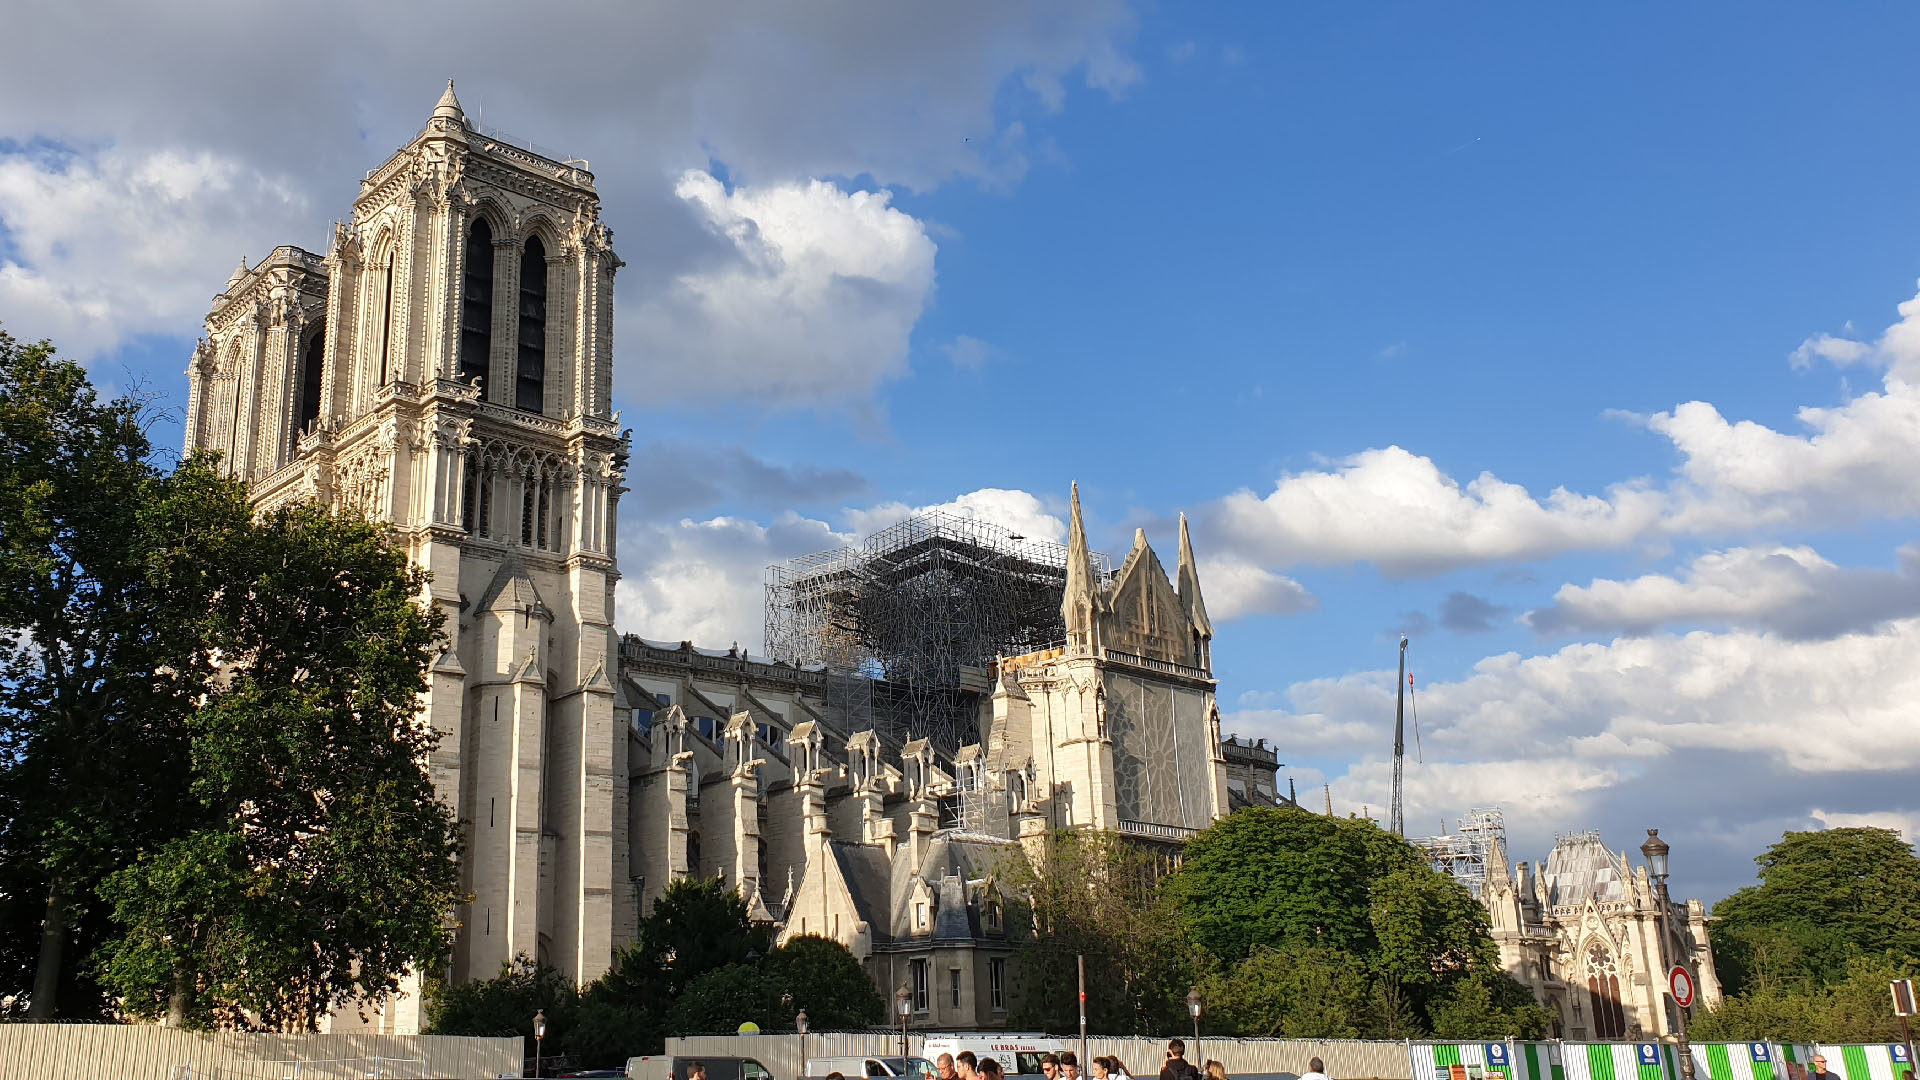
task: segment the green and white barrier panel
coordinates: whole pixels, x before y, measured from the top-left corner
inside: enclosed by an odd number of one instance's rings
[[[1679,1080],[1674,1061],[1663,1045],[1658,1043],[1569,1043],[1560,1044],[1565,1080]]]
[[[1805,1065],[1815,1055],[1826,1057],[1828,1071],[1850,1080],[1901,1080],[1911,1074],[1913,1067],[1906,1046],[1901,1044],[1820,1044],[1815,1046],[1792,1048],[1805,1056],[1789,1057],[1797,1064]]]
[[[1784,1080],[1786,1075],[1780,1048],[1767,1041],[1743,1043],[1692,1043],[1691,1050],[1697,1080]]]
[[[1505,1042],[1484,1043],[1409,1043],[1412,1080],[1561,1080],[1546,1070],[1547,1049],[1539,1044],[1509,1044]]]

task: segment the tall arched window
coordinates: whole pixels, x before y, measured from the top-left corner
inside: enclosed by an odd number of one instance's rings
[[[378,386],[385,386],[389,381],[393,320],[395,254],[391,253],[387,257],[384,274],[384,291],[385,295]]]
[[[297,449],[299,439],[315,422],[320,415],[325,334],[323,326],[309,338],[304,348],[300,367],[301,379],[297,421],[292,437],[293,448]]]
[[[516,408],[540,413],[544,405],[545,328],[547,291],[547,272],[544,246],[536,235],[527,239],[520,267]]]
[[[483,398],[489,361],[493,311],[494,257],[493,234],[485,218],[476,218],[468,233],[462,296],[461,335],[459,348],[457,377],[463,384],[479,379]]]
[[[1589,950],[1586,963],[1593,1022],[1596,1037],[1603,1039],[1623,1038],[1626,1033],[1624,1009],[1620,1000],[1620,991],[1616,965],[1606,950],[1597,944]]]

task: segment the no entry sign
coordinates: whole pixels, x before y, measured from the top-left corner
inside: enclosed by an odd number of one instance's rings
[[[1693,1004],[1695,989],[1693,978],[1684,966],[1676,965],[1671,970],[1669,974],[1670,989],[1675,1002],[1682,1008],[1688,1008]]]

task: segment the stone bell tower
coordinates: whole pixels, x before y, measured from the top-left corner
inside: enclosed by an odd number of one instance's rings
[[[552,158],[470,125],[450,84],[422,131],[363,180],[349,219],[336,225],[326,256],[281,246],[257,267],[239,269],[216,300],[191,366],[186,446],[220,451],[226,467],[249,481],[261,507],[314,498],[389,522],[414,562],[431,572],[430,599],[443,614],[450,647],[435,663],[421,709],[443,736],[429,766],[440,797],[458,814],[465,838],[464,886],[473,899],[460,909],[452,978],[490,977],[518,954],[550,964],[585,983],[609,968],[616,926],[633,926],[624,835],[613,824],[626,821],[626,722],[616,705],[613,619],[616,515],[628,447],[610,407],[613,276],[619,266],[586,163]]]

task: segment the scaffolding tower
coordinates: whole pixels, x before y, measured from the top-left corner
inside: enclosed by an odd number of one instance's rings
[[[1444,820],[1440,835],[1418,838],[1410,841],[1425,850],[1432,865],[1466,886],[1476,898],[1480,898],[1484,888],[1489,861],[1506,848],[1502,809],[1496,806],[1470,808],[1459,821],[1456,832],[1446,833]]]
[[[997,657],[1034,651],[1065,637],[1060,609],[1067,553],[1063,545],[1029,538],[987,521],[936,511],[911,517],[867,538],[861,545],[801,556],[766,568],[764,650],[771,657],[804,666],[820,665],[839,676],[875,680],[864,704],[873,727],[892,739],[929,738],[944,757],[981,739],[977,713]],[[1105,555],[1093,556],[1102,581],[1111,572]]]

